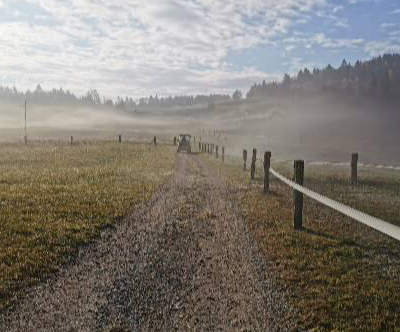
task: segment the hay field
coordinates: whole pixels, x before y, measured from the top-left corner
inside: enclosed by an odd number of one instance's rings
[[[171,174],[175,158],[172,147],[160,144],[156,148],[149,144],[122,143],[94,141],[90,143],[78,143],[72,146],[65,143],[55,142],[37,142],[26,146],[16,143],[0,144],[0,310],[12,304],[21,291],[57,271],[62,264],[71,260],[79,247],[94,240],[102,229],[110,227],[128,213],[133,206],[150,198],[155,191]]]

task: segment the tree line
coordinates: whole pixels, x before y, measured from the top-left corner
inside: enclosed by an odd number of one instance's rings
[[[92,89],[82,96],[77,96],[69,91],[61,88],[48,91],[43,90],[40,84],[32,91],[29,90],[25,92],[20,91],[15,87],[12,88],[0,86],[0,101],[12,104],[23,104],[25,100],[30,104],[45,105],[58,105],[82,107],[83,106],[97,108],[108,108],[135,112],[142,108],[155,107],[161,108],[181,106],[188,106],[200,104],[206,105],[210,105],[231,100],[230,95],[219,94],[205,95],[164,97],[152,96],[145,98],[140,98],[137,102],[129,97],[122,98],[118,96],[115,101],[109,98],[101,97],[97,90]],[[233,99],[237,98],[239,94],[233,95]]]
[[[254,84],[250,89],[246,97],[249,99],[266,98],[269,96],[287,96],[291,94],[302,95],[309,95],[332,94],[344,96],[354,96],[378,98],[392,99],[396,99],[400,98],[400,54],[386,54],[367,61],[358,61],[353,65],[344,60],[338,68],[333,68],[330,64],[323,69],[315,68],[312,71],[307,68],[300,70],[298,74],[292,77],[286,74],[281,82],[266,83],[264,80],[261,84]]]

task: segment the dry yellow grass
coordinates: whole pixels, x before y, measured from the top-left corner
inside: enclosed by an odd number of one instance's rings
[[[156,189],[171,173],[174,162],[174,156],[172,148],[160,145],[156,148],[146,144],[96,142],[71,146],[59,143],[34,143],[28,147],[17,144],[2,144],[0,148],[0,309],[7,307],[23,289],[36,283],[56,270],[73,256],[78,246],[87,243],[96,238],[102,228],[110,226],[124,216],[132,206],[150,197]]]
[[[283,288],[289,291],[289,300],[298,313],[296,330],[331,331],[400,331],[400,243],[306,198],[304,216],[304,231],[294,231],[293,226],[292,207],[293,191],[271,176],[271,192],[268,196],[262,195],[262,171],[258,168],[256,181],[250,184],[249,173],[243,174],[239,160],[232,160],[224,165],[206,156],[215,167],[235,185],[240,187],[239,201],[254,237],[263,253],[274,263],[274,272]],[[399,225],[400,206],[399,187],[400,172],[365,169],[360,170],[360,185],[353,187],[348,182],[348,169],[344,168],[317,166],[310,167],[306,166],[305,185],[317,191],[386,220]],[[279,171],[288,176],[292,176],[293,168],[291,164],[274,164]]]

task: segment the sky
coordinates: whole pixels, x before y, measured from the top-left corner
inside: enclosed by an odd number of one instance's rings
[[[219,93],[231,93],[238,88],[245,93],[254,82],[278,80],[286,73],[294,74],[304,67],[325,67],[328,63],[337,66],[345,59],[352,63],[385,53],[400,52],[400,0],[162,0],[0,0],[0,85],[33,90],[38,83],[45,89],[59,88],[68,89],[77,94],[83,94],[90,89],[97,89],[100,94],[108,97],[125,96],[136,98],[152,95],[162,96]]]

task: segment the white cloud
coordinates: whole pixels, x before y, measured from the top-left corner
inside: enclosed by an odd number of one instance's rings
[[[385,23],[381,23],[380,28],[384,30],[386,30],[397,26],[397,24],[395,23],[391,23],[383,22]]]
[[[348,20],[338,15],[345,11],[345,7],[336,5],[334,1],[322,0],[157,0],[26,0],[33,6],[40,6],[41,10],[31,16],[38,22],[23,21],[28,16],[21,7],[13,6],[18,0],[8,0],[4,6],[21,12],[16,22],[0,22],[0,62],[1,84],[9,84],[24,88],[31,88],[40,83],[49,88],[63,86],[81,94],[90,88],[97,88],[102,94],[111,96],[128,95],[135,97],[157,93],[161,95],[188,93],[228,92],[236,88],[245,89],[255,82],[265,78],[276,79],[281,75],[270,75],[253,67],[236,69],[227,60],[227,55],[265,45],[275,45],[282,42],[282,51],[290,52],[302,48],[309,50],[316,46],[330,50],[341,51],[360,49],[372,55],[398,50],[398,42],[393,40],[372,42],[359,38],[331,38],[328,33],[304,33],[293,31],[293,27],[310,22],[316,14],[334,27],[349,28]],[[296,58],[288,61],[291,71],[298,70],[298,66],[313,65],[302,59]],[[384,22],[380,27],[385,30],[391,26]],[[362,1],[348,0],[353,4]],[[0,0],[0,8],[4,5]]]
[[[343,6],[339,5],[340,6],[336,6],[332,9],[333,13],[337,13],[337,12],[342,10],[345,8]]]
[[[334,24],[335,26],[343,28],[350,28],[350,25],[346,19],[341,19],[337,20]]]
[[[371,41],[365,44],[365,51],[371,56],[377,56],[381,55],[385,53],[400,53],[400,44],[398,39],[396,44],[395,42],[394,44],[393,40],[389,39],[390,40],[378,41]]]
[[[234,71],[226,61],[226,56],[231,52],[240,51],[264,44],[273,44],[275,39],[285,35],[296,21],[303,22],[309,19],[308,14],[317,8],[323,8],[329,0],[247,0],[232,0],[228,2],[224,0],[115,0],[111,2],[106,0],[27,0],[32,6],[39,6],[51,17],[52,25],[46,24],[45,16],[38,14],[40,25],[33,25],[27,22],[0,23],[0,69],[3,75],[9,78],[9,82],[23,87],[33,87],[39,82],[49,87],[65,86],[79,92],[92,88],[98,88],[102,94],[115,96],[119,94],[138,96],[154,93],[176,94],[185,91],[195,92],[207,85],[206,79],[214,79],[209,85],[215,89],[226,91],[228,84],[214,77],[223,77],[227,80],[226,72],[232,76],[231,81],[250,82],[256,77],[268,74],[245,69]]]
[[[302,45],[307,48],[310,48],[317,45],[324,48],[331,49],[348,49],[357,48],[361,47],[364,43],[364,39],[358,38],[353,39],[331,38],[326,36],[325,33],[319,33],[312,35],[295,35],[288,38],[283,39],[284,44],[298,45]]]
[[[328,37],[323,33],[319,33],[314,35],[311,39],[313,42],[325,48],[356,48],[360,46],[364,43],[364,40],[360,38],[352,39],[333,39]]]
[[[292,57],[289,62],[285,62],[284,64],[288,66],[289,70],[288,69],[288,73],[290,76],[294,76],[298,74],[299,70],[303,70],[305,68],[309,68],[307,69],[312,70],[314,68],[323,68],[325,64],[319,63],[309,62],[299,57]]]

